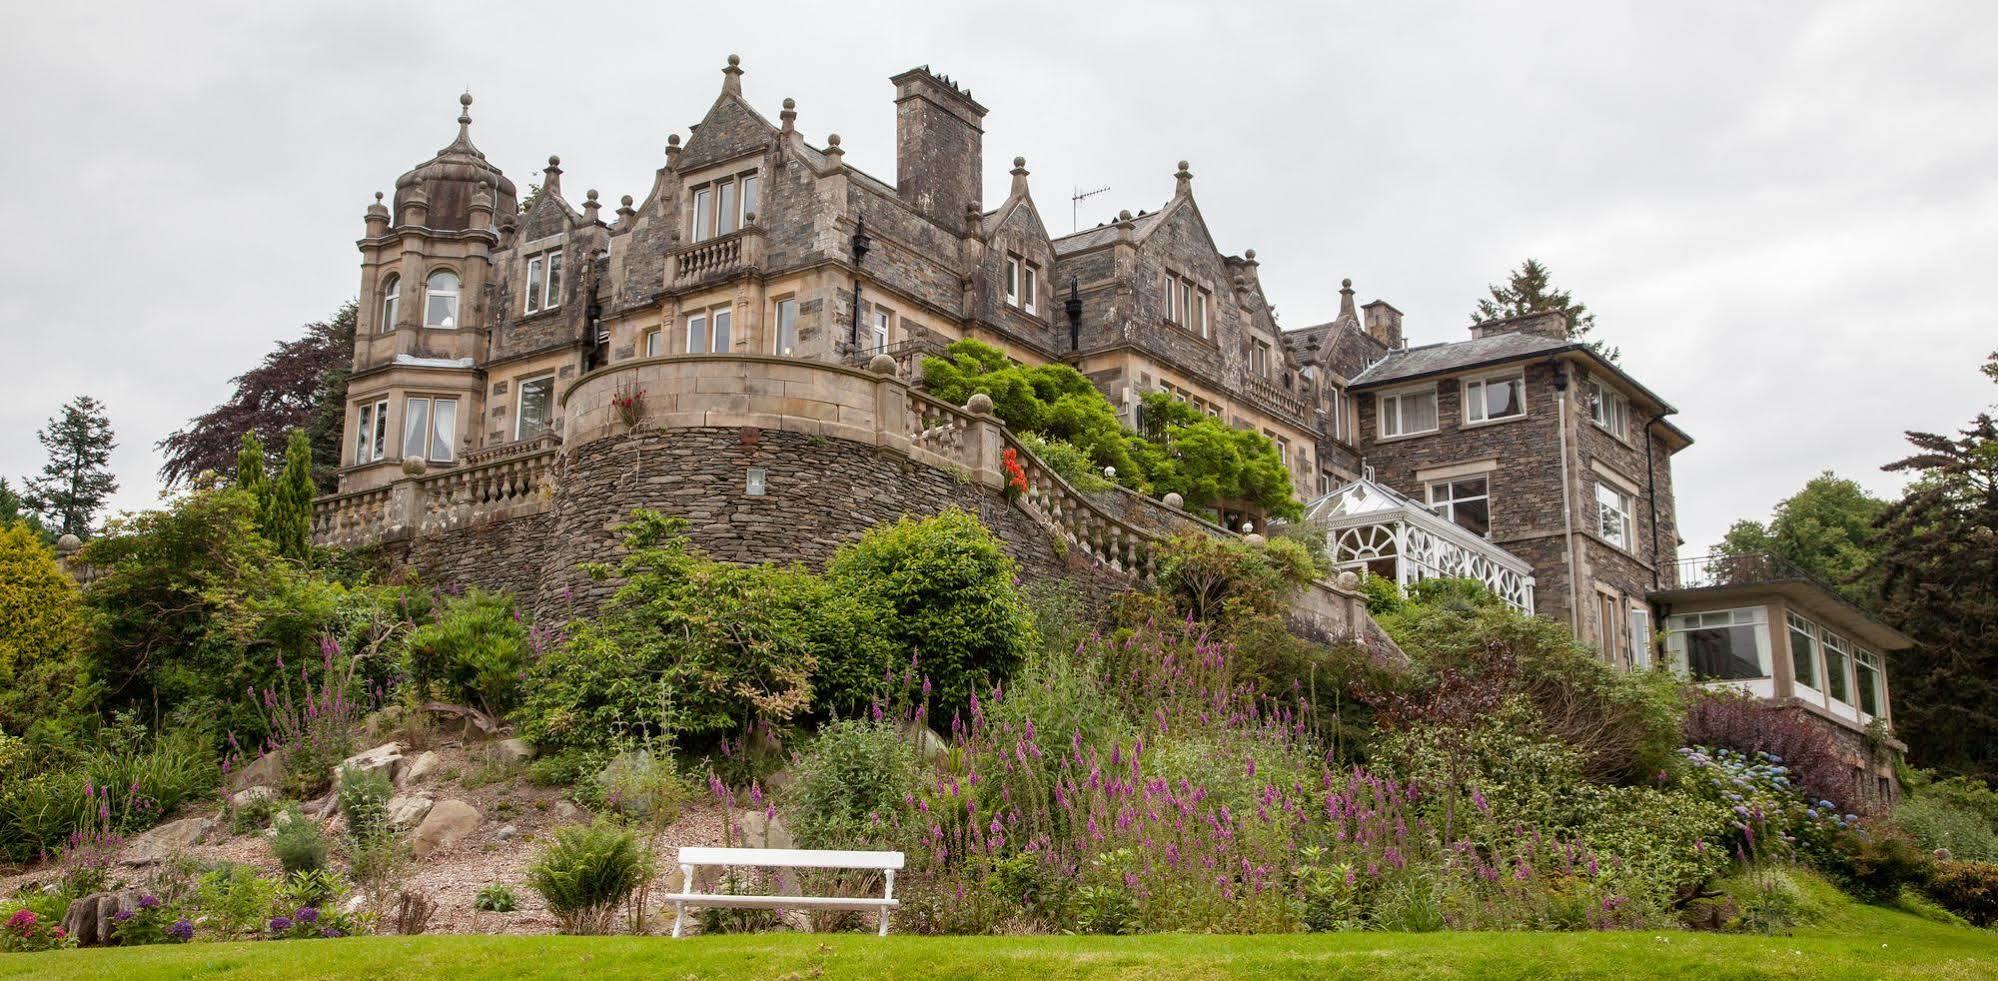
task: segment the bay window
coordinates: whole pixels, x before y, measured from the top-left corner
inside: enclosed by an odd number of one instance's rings
[[[793,297],[778,300],[775,305],[774,318],[775,331],[773,349],[773,353],[779,356],[789,356],[795,353],[798,342],[797,325],[798,301]]]
[[[448,270],[438,270],[430,275],[426,283],[425,327],[450,329],[458,327],[459,304],[461,281],[457,274]]]
[[[1673,616],[1668,621],[1671,631],[1667,639],[1676,665],[1695,681],[1730,681],[1770,678],[1769,640],[1766,610],[1762,606]]]
[[[720,306],[715,308],[690,315],[687,321],[687,354],[728,353],[732,348],[732,307]]]
[[[518,386],[515,435],[516,439],[528,438],[546,432],[552,424],[554,375],[545,375],[521,381]]]
[[[449,463],[455,459],[456,411],[458,402],[454,399],[423,397],[410,397],[405,400],[403,458]]]
[[[1485,422],[1525,416],[1525,392],[1523,375],[1511,375],[1467,380],[1464,384],[1464,416],[1467,423]]]
[[[1815,691],[1820,687],[1820,672],[1818,667],[1820,630],[1816,624],[1791,612],[1787,617],[1794,681],[1796,685]]]
[[[358,408],[354,462],[358,465],[385,459],[389,402],[384,400],[361,404]]]
[[[1848,705],[1853,701],[1850,689],[1849,678],[1851,655],[1850,645],[1844,638],[1826,631],[1822,635],[1822,642],[1825,673],[1826,693],[1832,700]]]
[[[1438,431],[1437,392],[1431,387],[1394,393],[1385,393],[1377,396],[1379,433],[1382,439]]]
[[[386,333],[396,329],[396,322],[399,315],[400,287],[400,276],[391,273],[381,284],[381,293],[380,317],[376,330]]]

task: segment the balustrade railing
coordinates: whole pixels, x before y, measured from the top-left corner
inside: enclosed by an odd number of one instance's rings
[[[1838,591],[1787,560],[1773,554],[1755,553],[1737,555],[1715,553],[1679,560],[1676,565],[1677,588],[1704,588],[1799,580],[1812,583],[1835,595]]]
[[[1297,419],[1308,422],[1315,418],[1315,409],[1311,397],[1302,391],[1287,388],[1262,376],[1250,375],[1246,378],[1245,391],[1253,398],[1264,403],[1266,407],[1286,413]]]
[[[760,263],[759,244],[761,240],[761,230],[753,225],[740,230],[683,247],[670,254],[676,284],[691,283],[744,268],[756,268]]]
[[[480,462],[398,481],[387,486],[320,499],[315,503],[312,524],[313,541],[323,545],[354,546],[411,533],[432,533],[460,527],[482,519],[517,514],[548,502],[542,491],[551,486],[559,441],[539,439],[492,448],[497,452]]]

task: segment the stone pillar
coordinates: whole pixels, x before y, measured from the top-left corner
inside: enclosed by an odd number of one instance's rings
[[[966,431],[965,464],[972,472],[975,480],[983,486],[1001,491],[1006,486],[1006,475],[1001,461],[1002,447],[1001,429],[992,414],[993,406],[990,397],[982,393],[973,393],[964,408],[974,417]]]
[[[892,355],[878,354],[871,359],[868,369],[876,375],[874,428],[876,445],[905,455],[909,452],[912,441],[908,421],[908,386],[895,376],[896,365]]]

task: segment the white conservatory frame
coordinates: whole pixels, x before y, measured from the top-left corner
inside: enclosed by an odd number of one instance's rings
[[[1534,612],[1534,577],[1531,565],[1434,512],[1428,507],[1368,478],[1343,485],[1306,506],[1306,523],[1326,531],[1328,555],[1335,569],[1386,575],[1381,565],[1392,564],[1391,577],[1405,593],[1410,584],[1433,578],[1471,578],[1481,581],[1511,607],[1529,614]]]

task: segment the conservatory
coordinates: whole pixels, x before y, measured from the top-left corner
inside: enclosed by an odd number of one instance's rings
[[[1473,578],[1482,582],[1511,607],[1530,614],[1534,611],[1534,580],[1531,565],[1418,502],[1371,479],[1359,479],[1338,488],[1306,506],[1306,523],[1326,532],[1329,558],[1336,569],[1363,572],[1392,580],[1403,589],[1416,582],[1434,578]]]

